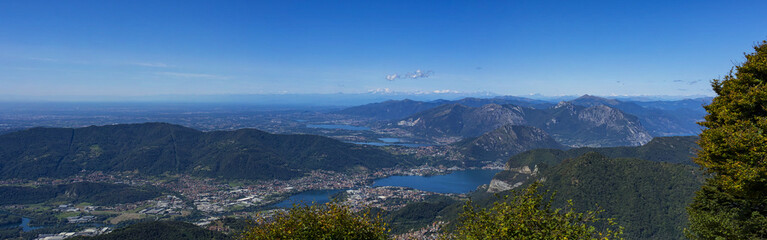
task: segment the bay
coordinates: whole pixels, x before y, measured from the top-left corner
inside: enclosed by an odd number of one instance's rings
[[[370,128],[369,127],[359,126],[345,125],[325,124],[307,124],[306,127],[311,128],[333,129],[353,130],[357,131],[366,130],[370,130]]]
[[[492,170],[477,169],[471,170],[456,171],[452,173],[444,175],[426,176],[392,176],[374,181],[373,186],[395,186],[408,187],[420,190],[441,193],[467,193],[473,191],[479,186],[485,184],[489,184],[495,174],[501,170]]]
[[[306,191],[293,195],[286,199],[282,201],[272,205],[272,206],[280,208],[290,208],[294,204],[300,204],[304,203],[309,204],[313,203],[318,204],[322,204],[326,203],[330,201],[333,195],[345,190],[335,189],[337,190],[314,190]]]

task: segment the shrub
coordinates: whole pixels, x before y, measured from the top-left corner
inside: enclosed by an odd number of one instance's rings
[[[615,238],[620,239],[622,234],[622,228],[613,229],[609,228],[616,225],[611,219],[603,219],[596,217],[602,211],[589,211],[585,213],[577,213],[572,208],[572,203],[565,209],[551,209],[551,199],[545,199],[544,194],[538,193],[538,182],[519,192],[513,192],[510,201],[508,196],[504,197],[504,201],[498,201],[489,209],[480,208],[472,205],[471,200],[466,204],[456,231],[452,234],[444,237],[450,239],[466,239],[470,240],[477,239],[606,239]],[[589,224],[607,220],[608,228],[599,230]]]
[[[346,206],[335,203],[327,203],[322,205],[306,204],[294,205],[291,209],[277,213],[269,218],[259,218],[256,225],[250,228],[242,235],[242,239],[254,240],[265,239],[276,239],[285,240],[294,239],[298,240],[309,239],[371,239],[390,239],[387,229],[379,216],[371,217],[368,210],[356,213],[352,211]]]

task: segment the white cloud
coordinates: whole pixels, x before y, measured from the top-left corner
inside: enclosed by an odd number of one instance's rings
[[[414,72],[410,73],[402,74],[395,73],[395,74],[386,75],[386,79],[389,81],[393,81],[397,79],[404,79],[402,78],[411,79],[427,78],[429,77],[434,73],[431,70],[423,71],[419,69]]]
[[[377,89],[372,89],[368,91],[368,93],[375,94],[389,94],[394,93],[396,92],[388,88],[379,88]]]
[[[434,90],[433,93],[437,94],[454,93],[460,93],[459,91],[447,89],[443,89],[445,90]]]
[[[424,72],[419,69],[414,72],[415,73],[410,73],[408,76],[408,78],[414,79],[421,78],[426,78],[430,76],[432,72],[433,71],[426,71]]]

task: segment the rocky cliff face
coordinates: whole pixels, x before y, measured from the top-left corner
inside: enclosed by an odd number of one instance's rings
[[[539,171],[537,165],[532,168],[525,166],[514,168],[512,168],[507,164],[502,172],[501,172],[492,179],[487,192],[493,193],[510,190],[518,187],[524,184],[529,179],[538,175]]]
[[[584,122],[589,123],[591,128],[605,128],[606,130],[614,132],[624,136],[622,142],[626,143],[631,146],[637,146],[642,145],[650,141],[652,137],[644,128],[637,117],[626,114],[617,109],[603,105],[599,105],[597,106],[589,107],[578,113],[578,119]]]
[[[645,129],[653,136],[675,136],[696,135],[700,133],[701,127],[695,123],[702,120],[706,113],[702,106],[711,102],[710,98],[689,99],[676,101],[636,102],[626,102],[613,99],[609,99],[593,96],[585,95],[571,101],[575,105],[589,107],[603,105],[618,109],[625,113],[637,116]]]
[[[532,110],[537,112],[528,114],[536,116],[536,120],[529,120],[531,124],[544,130],[553,136],[559,143],[572,147],[598,147],[621,146],[639,146],[653,139],[643,127],[636,116],[627,114],[615,108],[603,105],[597,105],[589,107],[576,106],[568,102],[561,102],[557,106],[543,110]]]
[[[478,137],[465,140],[455,144],[455,145],[464,155],[470,157],[466,160],[485,161],[506,161],[510,157],[518,153],[533,149],[545,148],[554,149],[563,149],[564,147],[556,142],[554,139],[541,129],[529,126],[509,125],[505,125]]]

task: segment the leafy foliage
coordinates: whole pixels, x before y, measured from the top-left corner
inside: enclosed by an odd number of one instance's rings
[[[705,107],[708,113],[701,125],[707,128],[700,135],[700,145],[702,149],[694,161],[714,175],[696,195],[694,202],[688,209],[690,216],[690,226],[689,237],[695,239],[767,239],[767,184],[767,40],[754,48],[756,52],[746,55],[746,61],[722,79],[715,79],[712,83],[713,89],[717,94],[712,103]]]
[[[352,212],[348,207],[334,203],[328,203],[321,205],[295,205],[286,212],[277,213],[270,221],[261,217],[258,223],[243,234],[242,239],[256,240],[261,239],[281,239],[285,240],[294,239],[300,240],[309,239],[389,239],[388,232],[384,224],[379,216],[371,217],[368,212],[356,213]]]
[[[545,199],[544,194],[538,193],[538,184],[532,184],[527,188],[508,199],[494,203],[491,208],[486,209],[472,205],[471,201],[467,202],[462,213],[457,231],[448,237],[455,239],[620,239],[622,234],[622,228],[616,227],[614,222],[610,219],[603,219],[598,217],[600,211],[588,211],[584,213],[579,213],[574,211],[571,204],[563,209],[552,209],[551,199]],[[598,229],[590,224],[605,221],[610,227],[602,229]]]

